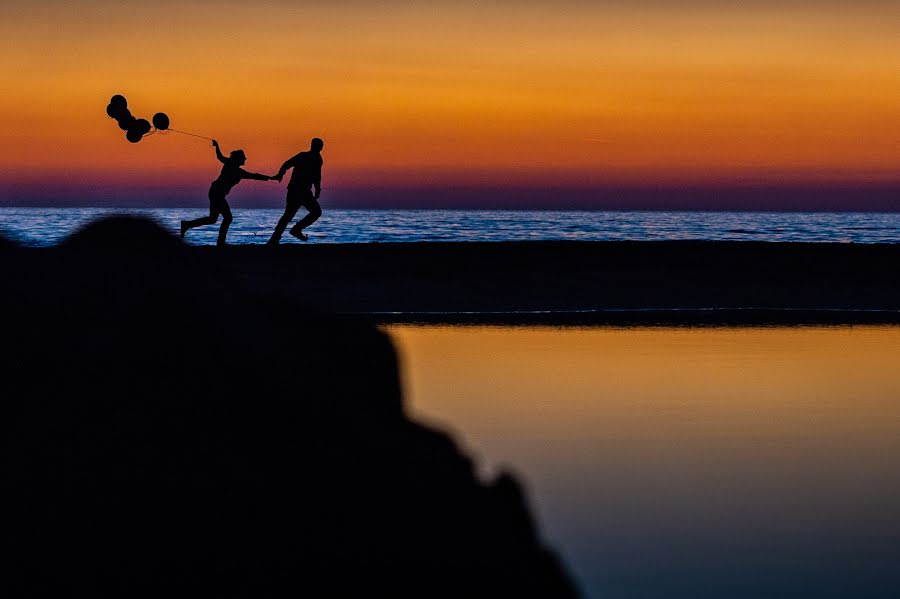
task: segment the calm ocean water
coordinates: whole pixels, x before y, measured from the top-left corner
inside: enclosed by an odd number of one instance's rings
[[[409,242],[422,241],[618,240],[736,240],[863,243],[900,242],[900,213],[755,213],[721,212],[457,211],[433,210],[329,210],[326,205],[324,216],[308,231],[311,243]],[[0,208],[0,233],[24,245],[43,246],[54,244],[88,222],[111,214],[133,214],[152,218],[164,227],[177,233],[180,219],[202,217],[203,209],[9,208]],[[234,244],[265,243],[282,212],[272,209],[244,209],[235,211],[235,219],[229,233],[229,241]],[[192,229],[187,239],[190,244],[214,244],[217,226]],[[299,243],[286,234],[284,243]]]

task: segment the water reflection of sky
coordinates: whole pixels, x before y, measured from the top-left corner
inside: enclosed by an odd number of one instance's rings
[[[900,384],[900,328],[681,329],[390,328],[401,355],[409,405],[415,416],[451,429],[487,472],[507,464],[527,481],[545,536],[557,547],[590,597],[887,597],[900,587]]]
[[[475,211],[417,210],[333,210],[324,202],[325,215],[309,230],[315,243],[399,242],[419,241],[630,240],[704,240],[836,242],[874,243],[879,242],[900,242],[900,213],[745,213],[723,212],[639,212]],[[105,215],[127,213],[153,218],[174,233],[178,232],[179,221],[204,215],[204,209],[0,208],[0,232],[26,245],[49,245],[57,242],[80,226]],[[237,205],[228,238],[234,243],[265,243],[282,213],[276,209],[242,209]],[[210,226],[192,230],[188,236],[188,243],[214,244],[218,227]],[[284,243],[297,242],[286,235]]]

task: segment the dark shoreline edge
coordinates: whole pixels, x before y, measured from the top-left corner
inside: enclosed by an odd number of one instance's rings
[[[191,253],[212,258],[253,288],[285,291],[330,311],[359,316],[378,323],[475,324],[585,326],[722,326],[900,324],[900,244],[868,244],[712,241],[536,242],[460,242],[293,245],[279,247],[237,246],[220,251],[210,247],[191,248]]]
[[[803,325],[900,325],[900,244],[873,244],[713,241],[536,241],[532,242],[427,242],[285,245],[274,249],[261,245],[240,245],[224,248],[179,245],[190,258],[227,272],[249,292],[287,296],[326,312],[349,315],[374,323],[475,324],[522,326],[780,326]],[[37,259],[66,251],[69,241],[58,246],[38,249],[4,248]]]
[[[366,318],[379,325],[465,326],[548,327],[718,327],[784,327],[827,326],[841,327],[852,326],[900,326],[900,310],[811,309],[714,308],[710,309],[688,309],[602,310],[582,312],[460,313],[445,312],[421,313],[349,313],[348,316]]]

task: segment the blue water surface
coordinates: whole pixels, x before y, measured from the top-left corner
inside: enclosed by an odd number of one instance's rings
[[[307,231],[311,243],[416,242],[427,241],[493,241],[562,240],[600,241],[631,240],[711,240],[870,243],[900,242],[900,213],[765,213],[731,212],[473,211],[425,210],[329,210],[326,205],[324,216]],[[177,233],[180,220],[204,216],[204,210],[193,208],[134,209],[95,208],[0,208],[0,233],[28,247],[53,245],[87,223],[105,216],[117,214],[139,215],[151,218],[170,231]],[[277,209],[244,209],[234,211],[234,221],[229,232],[229,242],[235,244],[265,243],[282,213]],[[187,243],[202,245],[215,243],[218,226],[208,226],[189,231]],[[286,234],[283,243],[300,243]]]

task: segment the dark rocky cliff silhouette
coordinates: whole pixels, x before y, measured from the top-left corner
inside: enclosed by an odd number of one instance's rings
[[[209,254],[186,253],[180,242],[145,220],[111,219],[87,227],[58,248],[26,251],[1,242],[3,339],[0,357],[2,545],[7,558],[0,581],[4,596],[50,595],[167,596],[175,592],[195,595],[457,597],[465,596],[566,597],[575,594],[564,570],[539,539],[518,483],[506,474],[490,484],[481,483],[450,437],[410,421],[404,414],[395,355],[387,337],[370,326],[310,312],[296,297],[245,289]]]

